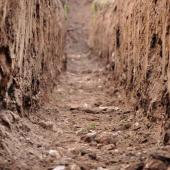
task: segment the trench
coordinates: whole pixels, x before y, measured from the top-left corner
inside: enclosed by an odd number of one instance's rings
[[[124,94],[121,90],[115,89],[113,84],[108,82],[110,76],[105,73],[105,67],[98,58],[90,50],[88,46],[88,34],[89,28],[88,22],[91,18],[91,4],[84,0],[72,0],[68,2],[69,12],[67,18],[68,25],[66,50],[67,58],[67,70],[60,75],[57,85],[48,99],[36,114],[31,114],[29,120],[25,118],[15,127],[13,127],[13,132],[3,147],[9,148],[9,152],[2,153],[7,162],[1,163],[1,167],[5,167],[10,169],[57,170],[62,170],[66,169],[73,170],[125,170],[133,164],[132,169],[143,168],[141,162],[145,161],[148,156],[157,148],[159,132],[159,127],[147,128],[152,126],[148,120],[135,112],[132,107],[122,100]],[[13,140],[9,141],[11,137]]]

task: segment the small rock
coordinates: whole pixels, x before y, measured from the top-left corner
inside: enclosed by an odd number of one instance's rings
[[[69,157],[65,156],[63,156],[60,160],[60,165],[69,165],[72,161],[73,163],[73,159]]]
[[[79,166],[75,164],[71,165],[70,166],[70,170],[81,170]]]
[[[89,107],[87,103],[84,103],[83,107],[86,108],[88,108]]]
[[[90,153],[90,151],[84,148],[82,148],[78,150],[80,151],[79,152],[81,155],[82,156],[86,155]]]
[[[83,148],[81,149],[79,149],[80,156],[86,156],[86,155],[92,160],[97,160],[97,154],[94,152],[90,150]]]
[[[60,153],[56,150],[49,150],[48,153],[49,155],[56,158],[56,159],[60,159],[61,157]]]
[[[113,132],[112,135],[115,137],[119,137],[117,136],[121,135],[122,131],[115,131],[117,132]]]
[[[137,122],[133,125],[133,130],[137,130],[141,128],[140,124]]]
[[[142,170],[144,166],[144,164],[142,163],[135,163],[133,164],[124,166],[121,170],[136,170],[141,169]]]
[[[134,126],[138,127],[140,125],[137,121],[134,125]]]
[[[119,153],[119,150],[117,149],[114,150],[115,153]]]
[[[71,105],[69,106],[70,110],[70,111],[79,110],[80,110],[79,106]]]
[[[56,167],[52,170],[65,170],[67,168],[63,165],[60,165]]]
[[[43,127],[44,129],[53,130],[54,128],[54,124],[50,121],[48,121],[44,122],[46,121],[43,121],[39,122],[39,125]]]
[[[111,144],[115,144],[116,146],[117,139],[116,139],[114,134],[110,132],[103,132],[105,133],[101,133],[100,135],[96,137],[96,141],[99,143],[106,145]]]
[[[114,144],[111,144],[107,145],[103,145],[105,146],[101,145],[103,146],[102,149],[103,150],[114,150],[116,146]]]
[[[98,86],[99,89],[102,89],[102,86]]]
[[[83,108],[82,110],[86,112],[86,113],[97,114],[101,111],[97,108],[92,108],[88,107],[90,108]]]
[[[163,161],[155,159],[149,159],[148,161],[147,159],[144,169],[147,170],[167,170],[167,166]]]
[[[101,106],[98,108],[102,111],[110,112],[114,111],[118,111],[120,109],[118,107],[112,106]]]
[[[89,158],[92,160],[96,160],[97,158],[97,157],[96,153],[92,152],[88,154]]]
[[[94,131],[91,132],[81,137],[81,139],[85,141],[86,142],[90,143],[90,142],[94,141],[97,133]]]
[[[72,148],[70,148],[68,149],[68,153],[70,153],[74,155],[79,155],[80,151],[80,149],[76,147]]]
[[[142,154],[142,152],[137,152],[136,154],[137,156],[141,156]]]
[[[80,128],[77,132],[76,130],[76,135],[81,135],[87,133],[87,130],[83,128]]]

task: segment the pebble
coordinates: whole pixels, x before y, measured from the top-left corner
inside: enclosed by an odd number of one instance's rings
[[[103,146],[102,144],[102,150],[114,150],[116,146],[114,144],[108,144],[110,145],[105,145]]]
[[[139,123],[137,122],[134,124],[137,128],[139,125]]]
[[[83,107],[86,108],[90,107],[89,106],[87,103],[84,103]]]
[[[131,165],[127,165],[127,164],[122,166],[121,170],[132,170],[143,169],[143,163],[132,163]]]
[[[56,167],[52,170],[65,170],[67,168],[63,165],[60,165]]]
[[[60,159],[61,157],[60,153],[56,150],[49,150],[48,153],[49,155],[56,158],[56,159]]]
[[[134,125],[133,130],[137,130],[141,128],[139,123],[137,121]]]
[[[117,132],[113,132],[112,135],[116,137],[117,137],[122,134],[122,131],[115,131]]]
[[[88,154],[89,158],[92,160],[97,160],[97,156],[96,153],[91,152],[91,153]]]
[[[42,121],[38,123],[40,124],[40,127],[41,125],[44,129],[53,130],[54,128],[54,124],[50,121]]]
[[[70,170],[81,170],[79,166],[75,164],[74,164],[70,166]]]
[[[151,169],[156,170],[167,170],[167,165],[163,162],[161,160],[151,159],[152,160],[148,160],[146,163],[145,167],[143,168],[148,169],[150,169],[153,170]]]
[[[102,111],[112,112],[113,111],[118,111],[120,109],[118,107],[112,106],[101,106],[98,108]]]
[[[96,137],[96,141],[99,143],[106,145],[111,144],[115,144],[116,146],[117,140],[116,136],[119,134],[114,134],[110,132],[104,132],[102,133]]]
[[[119,153],[119,150],[117,149],[114,150],[115,153]]]
[[[90,142],[94,141],[97,134],[95,131],[91,131],[93,132],[88,133],[80,138],[86,142],[90,143]]]
[[[87,130],[83,128],[80,128],[77,132],[76,130],[76,135],[78,135],[85,134],[85,133]]]

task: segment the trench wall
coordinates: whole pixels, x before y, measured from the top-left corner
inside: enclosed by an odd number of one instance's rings
[[[93,16],[91,26],[92,24],[90,35],[89,44],[95,53],[108,64],[113,74],[114,84],[124,87],[128,100],[129,98],[133,102],[136,109],[142,108],[145,113],[150,117],[154,117],[161,118],[161,114],[169,116],[170,112],[170,34],[170,0],[125,0],[127,1],[121,0],[95,0],[93,6]]]
[[[63,49],[64,49],[65,37],[64,13],[62,5],[59,0],[1,0],[0,5],[0,107],[20,111],[24,108],[29,108],[40,100],[40,96],[47,94],[50,89],[52,89],[55,84],[57,77],[64,67],[65,59]]]

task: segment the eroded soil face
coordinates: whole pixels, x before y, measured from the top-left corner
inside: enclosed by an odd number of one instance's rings
[[[112,78],[106,73],[104,68],[94,55],[92,55],[87,45],[87,31],[88,33],[87,20],[91,20],[89,12],[91,9],[90,1],[84,0],[70,0],[69,3],[68,27],[67,48],[66,46],[68,60],[67,67],[67,71],[60,76],[58,83],[49,99],[41,108],[38,112],[30,113],[29,118],[20,118],[15,114],[11,112],[3,112],[1,117],[0,130],[1,139],[0,140],[0,169],[8,169],[13,170],[17,169],[40,170],[62,170],[66,169],[73,170],[105,170],[142,169],[144,160],[156,149],[159,149],[159,136],[160,130],[158,126],[153,123],[151,123],[140,114],[133,111],[132,107],[125,102],[124,97],[123,90],[119,89],[115,89],[108,79]],[[166,166],[160,161],[158,163],[161,167]]]

